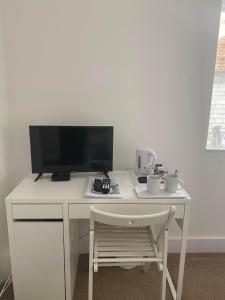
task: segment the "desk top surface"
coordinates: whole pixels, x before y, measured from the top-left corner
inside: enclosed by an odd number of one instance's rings
[[[184,197],[178,199],[168,198],[160,199],[162,198],[140,199],[138,198],[134,188],[135,183],[133,179],[130,171],[114,171],[109,173],[110,176],[120,177],[123,193],[123,198],[116,199],[106,198],[84,198],[84,192],[86,179],[89,174],[81,173],[71,173],[71,181],[61,182],[52,182],[50,174],[45,174],[36,182],[34,182],[36,175],[32,174],[28,176],[10,193],[6,199],[7,202],[18,203],[88,203],[86,204],[95,203],[171,203],[182,204],[190,201],[190,197],[184,190]]]

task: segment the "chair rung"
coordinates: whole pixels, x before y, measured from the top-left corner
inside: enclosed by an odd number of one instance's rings
[[[146,230],[142,229],[143,230],[134,230],[136,229],[125,230],[107,229],[109,230],[103,229],[98,229],[100,228],[96,229],[102,234],[103,233],[113,233],[111,234],[115,233],[118,234],[129,233],[133,234],[136,233],[141,234],[146,233]]]
[[[118,262],[122,262],[126,263],[133,262],[162,262],[162,259],[156,258],[142,258],[138,257],[136,258],[101,258],[95,259],[94,257],[93,262],[96,263],[103,263]]]
[[[124,247],[128,246],[129,247],[135,246],[137,245],[137,241],[116,241],[118,242],[112,241],[114,242],[106,241],[97,241],[96,245],[100,247],[104,247],[119,246],[117,245]],[[141,247],[150,246],[150,245],[149,241],[146,241],[142,242],[138,241],[138,245]]]
[[[101,242],[108,241],[131,241],[135,242],[133,241],[140,242],[149,242],[149,239],[141,237],[119,237],[117,236],[113,237],[115,236],[109,237],[101,237],[101,236],[96,238],[97,241],[103,241]]]
[[[97,251],[97,257],[144,257],[142,256],[151,257],[155,257],[155,255],[154,251],[124,251],[126,252],[118,251]]]
[[[116,246],[112,245],[102,246],[97,245],[97,250],[98,252],[103,251],[128,251],[132,250],[139,251],[154,251],[152,247],[149,245],[144,246],[135,244],[137,245],[119,246],[121,245]]]
[[[97,231],[100,237],[101,236],[111,236],[109,237],[114,236],[142,236],[146,237],[147,235],[147,233],[145,232],[104,232],[106,231],[102,232]]]
[[[143,262],[142,263],[136,262],[129,262],[129,265],[128,263],[116,262],[115,263],[111,262],[112,263],[98,263],[98,267],[113,266],[143,266],[147,263]]]
[[[99,223],[96,222],[96,228],[99,229],[105,229],[109,230],[107,229],[113,230],[111,229],[118,230],[128,230],[132,229],[139,230],[145,230],[145,226],[139,227],[135,227],[119,226],[110,225]]]

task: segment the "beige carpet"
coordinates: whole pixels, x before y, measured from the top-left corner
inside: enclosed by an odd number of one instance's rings
[[[140,266],[132,270],[124,270],[115,267],[111,268],[103,268],[99,269],[99,272],[94,274],[94,300],[155,300],[160,299],[160,274],[157,270],[156,265],[152,264],[147,274],[142,272]],[[225,254],[191,254],[186,256],[186,263],[183,293],[182,300],[225,300]],[[88,256],[84,255],[80,257],[78,276],[75,289],[75,299],[83,300],[87,300],[88,278]],[[168,265],[173,280],[177,279],[176,278],[178,267],[178,254],[169,254]],[[168,288],[167,291],[167,300],[173,299]]]
[[[148,272],[144,274],[139,266],[132,270],[123,270],[119,268],[102,268],[94,276],[94,300],[155,300],[160,299],[160,275],[155,265],[152,264]],[[183,300],[225,300],[225,254],[189,254],[186,259],[186,263],[184,283],[183,294]],[[81,255],[80,257],[78,273],[75,291],[75,300],[87,300],[88,280],[88,255]],[[178,265],[178,254],[170,254],[168,263],[171,274],[173,281],[176,277]],[[1,300],[13,300],[13,293],[11,287]],[[167,300],[172,300],[169,289],[167,291]]]

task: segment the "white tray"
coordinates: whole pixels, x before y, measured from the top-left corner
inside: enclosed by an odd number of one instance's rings
[[[186,191],[182,189],[183,190],[177,190],[177,192],[176,193],[172,193],[166,192],[164,188],[162,188],[160,189],[160,193],[156,194],[151,194],[147,192],[147,184],[139,184],[135,186],[135,190],[139,198],[186,198],[187,196],[187,195]]]
[[[139,198],[147,199],[152,198],[185,198],[189,197],[188,193],[183,189],[179,190],[178,189],[176,193],[170,193],[165,191],[164,186],[165,185],[161,185],[160,192],[161,193],[155,194],[149,194],[147,191],[147,184],[142,183],[142,184],[138,182],[138,180],[137,176],[134,171],[135,170],[130,170],[130,172],[132,180],[136,193]]]

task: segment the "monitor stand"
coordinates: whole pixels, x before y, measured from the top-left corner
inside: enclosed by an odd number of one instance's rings
[[[56,181],[69,181],[70,179],[70,172],[56,172],[52,174],[51,180],[55,182]]]
[[[37,177],[36,177],[34,181],[35,181],[35,182],[39,180],[43,174],[44,173],[39,173]]]
[[[109,178],[108,171],[103,171],[103,175],[104,174],[106,178]]]

